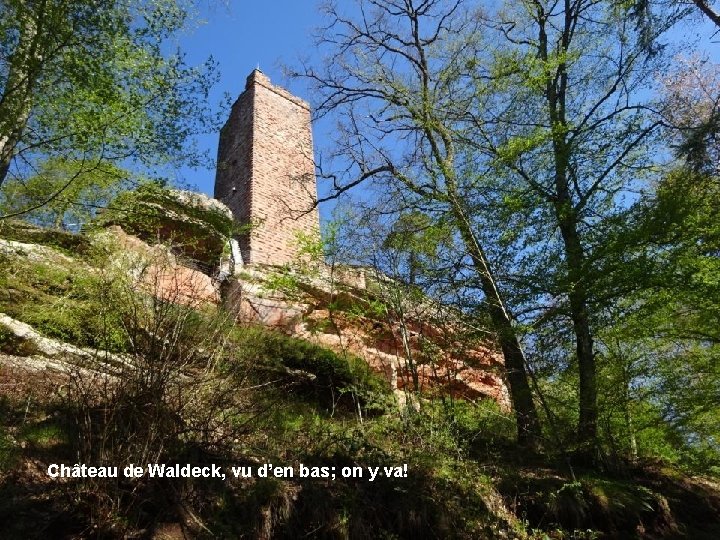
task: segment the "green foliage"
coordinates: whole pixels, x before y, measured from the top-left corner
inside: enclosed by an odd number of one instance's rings
[[[299,384],[308,386],[319,393],[325,403],[329,399],[339,399],[342,394],[351,394],[358,397],[366,403],[370,402],[375,393],[384,394],[388,393],[387,382],[372,372],[366,362],[352,355],[341,355],[313,343],[259,327],[248,326],[235,329],[233,333],[234,347],[233,363],[227,367],[232,370],[244,365],[252,365],[258,368],[287,374],[287,369],[299,372]]]
[[[475,404],[449,398],[422,402],[421,409],[395,413],[385,381],[370,372],[366,362],[265,328],[240,326],[214,337],[213,309],[206,312],[153,300],[147,294],[122,287],[122,281],[107,274],[101,285],[88,276],[85,262],[61,260],[50,266],[16,255],[7,259],[10,271],[5,275],[12,291],[25,282],[25,290],[39,296],[24,306],[31,312],[33,301],[50,305],[53,297],[86,300],[95,295],[94,313],[84,312],[84,322],[90,329],[105,312],[125,313],[118,328],[153,328],[152,332],[137,331],[133,352],[143,369],[129,371],[115,394],[97,408],[83,409],[77,433],[64,425],[65,412],[44,413],[41,421],[28,423],[9,437],[0,424],[0,465],[17,470],[17,462],[29,456],[51,456],[58,461],[73,459],[78,439],[89,444],[91,461],[136,459],[126,451],[162,447],[159,460],[201,463],[206,451],[234,463],[256,463],[259,459],[287,465],[380,466],[408,464],[408,478],[367,481],[307,479],[210,482],[136,485],[128,492],[122,484],[82,482],[72,494],[74,522],[129,531],[151,525],[152,517],[135,510],[139,498],[165,510],[167,489],[193,492],[184,501],[215,535],[251,536],[260,530],[279,536],[297,536],[297,532],[355,537],[423,537],[427,530],[447,538],[547,537],[597,538],[589,527],[611,534],[651,523],[651,516],[667,517],[663,499],[655,490],[608,478],[581,476],[577,482],[558,475],[550,463],[531,469],[530,480],[514,477],[514,419],[489,400]],[[211,361],[206,359],[209,343],[222,343],[223,369],[198,383],[197,374]],[[193,377],[172,377],[165,382],[181,381],[184,387],[141,386],[135,376],[152,383],[159,367]],[[494,490],[499,483],[507,508],[520,499],[525,507],[515,520]],[[85,258],[100,266],[118,258],[112,252]],[[208,425],[217,426],[223,437],[208,441]],[[48,489],[45,497],[67,499],[67,492]],[[187,392],[173,410],[175,391]],[[23,419],[26,404],[22,403],[15,417]],[[94,509],[90,517],[81,512],[85,504]],[[142,313],[133,324],[133,309]],[[239,410],[234,408],[236,400],[246,404]],[[73,408],[84,401],[72,398]]]
[[[347,416],[323,414],[296,400],[287,392],[281,397],[268,388],[257,398],[273,405],[246,442],[249,451],[256,455],[259,448],[274,462],[330,465],[339,470],[344,466],[383,466],[408,463],[408,477],[400,479],[379,477],[375,481],[344,479],[338,475],[335,480],[299,479],[277,483],[258,482],[243,487],[226,519],[230,530],[236,531],[240,523],[251,523],[261,509],[270,507],[273,520],[264,522],[278,535],[297,535],[299,531],[328,531],[348,538],[381,537],[424,537],[426,528],[431,526],[434,533],[450,538],[493,538],[511,527],[501,516],[493,515],[492,483],[485,470],[476,463],[466,459],[439,406],[404,415],[390,414],[363,418],[363,422],[349,420]],[[238,514],[245,516],[241,521],[236,518]]]
[[[588,509],[588,505],[581,482],[564,483],[558,490],[549,493],[547,503],[548,509],[559,523],[568,524],[575,528],[585,521]]]
[[[9,258],[4,274],[6,287],[0,294],[0,311],[29,324],[44,335],[77,345],[115,351],[125,350],[127,339],[122,330],[122,322],[112,310],[112,304],[108,302],[106,280],[80,261],[49,260],[45,262],[36,261],[29,257],[18,256]],[[28,352],[23,344],[17,344],[17,350]]]
[[[301,293],[301,278],[291,271],[289,267],[285,267],[269,272],[263,283],[263,288],[272,291],[279,292],[291,298],[298,298]]]
[[[405,255],[409,283],[414,285],[417,275],[429,270],[432,266],[438,263],[438,259],[442,249],[452,243],[453,230],[450,224],[444,221],[435,220],[427,214],[417,211],[413,211],[399,215],[381,246],[386,249]]]
[[[324,229],[321,236],[319,231],[315,231],[308,233],[301,231],[296,231],[296,242],[298,249],[298,254],[301,259],[305,258],[312,262],[323,262],[329,247],[334,242],[334,238],[337,233],[336,228],[331,226]]]
[[[277,481],[119,486],[84,485],[68,499],[92,509],[84,534],[112,536],[154,512],[163,519],[191,503],[216,537],[522,537],[527,527],[532,538],[678,534],[671,512],[704,491],[690,478],[640,470],[643,463],[660,461],[694,473],[720,472],[720,190],[708,146],[717,128],[714,118],[690,135],[681,150],[701,166],[653,177],[664,148],[643,86],[656,78],[663,54],[646,52],[642,30],[622,19],[627,2],[579,6],[513,3],[479,18],[461,9],[444,15],[444,2],[423,2],[423,9],[380,0],[367,3],[369,16],[330,63],[325,106],[369,104],[361,116],[351,107],[342,128],[352,174],[380,170],[377,185],[400,181],[384,194],[403,203],[378,213],[398,216],[378,243],[412,284],[375,285],[370,299],[345,289],[313,290],[307,278],[319,276],[318,265],[338,270],[339,234],[333,223],[323,237],[299,235],[299,271],[275,271],[263,285],[287,295],[318,294],[332,316],[397,321],[406,305],[428,302],[416,278],[434,278],[427,287],[449,292],[462,312],[508,311],[507,336],[521,331],[545,414],[546,454],[515,453],[515,419],[494,403],[419,396],[419,409],[396,413],[386,383],[358,358],[259,327],[230,327],[221,309],[191,307],[159,297],[127,280],[128,267],[112,273],[118,252],[93,253],[85,237],[0,222],[0,236],[59,250],[0,253],[0,310],[33,325],[45,335],[101,350],[126,351],[136,363],[106,395],[76,394],[66,405],[77,413],[81,441],[73,455],[91,459],[207,459],[378,466],[408,462],[410,477],[367,482]],[[36,222],[65,229],[86,221],[123,187],[127,175],[112,162],[167,163],[181,157],[212,78],[162,54],[165,39],[183,26],[188,14],[177,0],[140,2],[0,0],[0,151],[0,184],[8,157],[21,155],[3,187],[3,214],[49,202],[29,217]],[[243,233],[224,212],[187,201],[157,183],[119,194],[96,222],[120,225],[148,241],[170,242],[177,251],[210,266],[227,253],[227,238]],[[21,426],[0,425],[0,471],[15,465],[20,457],[45,458],[71,436],[52,416],[27,424],[28,398]],[[573,455],[579,410],[582,362],[597,381],[598,438],[591,441],[602,466],[623,476],[619,479],[578,468]],[[0,325],[0,353],[31,354],[25,342]],[[440,24],[432,39],[388,34],[387,29],[423,27]],[[714,520],[720,504],[709,496],[698,504]],[[98,508],[107,508],[114,527],[97,528]],[[343,20],[327,25],[335,47]],[[593,346],[582,355],[576,345],[584,335]],[[396,24],[404,11],[416,25]],[[639,200],[632,209],[622,198],[626,193]],[[428,357],[438,350],[432,342],[422,346]],[[85,525],[75,507],[69,521]],[[143,523],[143,534],[153,534],[153,523]],[[657,180],[648,196],[646,178]],[[482,44],[480,34],[499,39]]]
[[[206,206],[201,203],[195,203],[192,192],[180,192],[169,189],[161,182],[148,182],[140,185],[136,190],[121,192],[113,202],[112,207],[99,218],[99,224],[111,223],[115,220],[123,220],[131,225],[135,223],[140,227],[144,226],[151,229],[158,226],[158,222],[163,216],[163,210],[170,215],[174,212],[181,216],[197,221],[219,234],[226,236],[242,232],[238,227],[233,218],[221,210],[211,205]]]
[[[15,178],[5,182],[0,193],[0,215],[8,215],[22,212],[25,219],[42,226],[58,229],[78,231],[94,217],[99,209],[106,207],[111,199],[119,193],[131,186],[130,174],[111,163],[97,163],[91,168],[81,161],[71,161],[61,158],[53,158],[42,163],[36,174],[26,179]]]
[[[497,158],[501,164],[512,164],[522,157],[526,153],[531,152],[546,144],[550,139],[549,130],[537,128],[535,130],[527,134],[509,139],[501,146],[497,150]]]
[[[190,20],[189,2],[182,0],[154,0],[146,2],[118,2],[107,0],[51,0],[39,3],[22,0],[5,0],[0,5],[0,51],[0,78],[3,82],[0,112],[0,135],[8,137],[2,150],[1,185],[11,156],[21,154],[25,161],[33,162],[41,155],[60,156],[78,163],[82,162],[91,170],[106,160],[117,162],[130,159],[144,166],[173,162],[197,163],[199,156],[186,142],[210,123],[205,96],[215,79],[214,63],[210,59],[201,67],[188,67],[181,52],[167,52],[166,45]],[[24,177],[22,166],[13,172]]]
[[[340,308],[353,318],[361,319],[362,318],[368,318],[376,320],[387,320],[389,308],[383,300],[376,298],[371,298],[364,302],[352,302],[349,306],[341,305]]]
[[[634,538],[632,531],[642,525],[673,529],[675,525],[674,518],[670,513],[667,500],[655,491],[628,479],[619,479],[585,475],[574,480],[546,474],[527,474],[517,471],[507,470],[500,483],[500,489],[505,497],[517,497],[516,503],[522,507],[528,527],[534,534],[533,538],[585,538],[590,539],[629,534],[627,538]]]
[[[456,400],[449,404],[443,405],[448,417],[446,421],[455,429],[460,442],[472,451],[478,452],[488,448],[495,448],[512,445],[515,441],[516,431],[514,419],[510,411],[503,411],[496,401],[489,399],[482,399],[473,404],[462,400]]]
[[[681,169],[668,172],[659,184],[653,197],[635,205],[617,228],[608,235],[605,250],[613,264],[601,269],[602,294],[616,294],[617,290],[626,291],[617,309],[610,312],[601,335],[606,357],[603,367],[606,437],[612,453],[656,457],[685,468],[704,473],[716,471],[720,463],[720,411],[716,397],[720,392],[720,333],[720,289],[717,253],[720,248],[720,231],[718,224],[720,194],[716,178]]]
[[[45,449],[51,448],[55,446],[68,444],[70,441],[71,434],[67,427],[58,423],[46,422],[26,424],[19,432],[18,437],[22,440],[32,445],[36,448]]]

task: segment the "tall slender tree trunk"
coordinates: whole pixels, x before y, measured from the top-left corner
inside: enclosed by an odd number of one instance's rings
[[[450,131],[429,114],[432,109],[426,78],[423,82],[423,99],[427,116],[423,125],[436,162],[445,180],[447,192],[441,198],[450,208],[462,239],[478,276],[489,307],[488,311],[494,331],[498,338],[504,358],[506,379],[508,383],[517,426],[518,443],[525,448],[539,448],[541,433],[540,425],[528,378],[525,357],[510,316],[502,297],[482,246],[475,236],[464,202],[459,192],[454,167],[454,145]],[[442,145],[435,139],[435,134],[439,135],[442,141]],[[444,155],[440,150],[441,146],[445,149]]]
[[[578,441],[582,446],[593,446],[596,438],[598,417],[596,368],[589,314],[587,286],[584,279],[585,261],[576,222],[572,217],[567,217],[561,209],[558,216],[559,226],[565,247],[568,283],[568,294],[571,315],[576,342],[576,351],[579,373],[579,408]]]
[[[577,434],[582,451],[591,452],[596,442],[598,413],[597,402],[596,364],[593,349],[593,339],[590,324],[586,260],[578,227],[579,218],[570,193],[568,176],[569,166],[569,150],[564,135],[555,135],[553,142],[555,173],[555,197],[554,206],[556,221],[562,237],[565,259],[567,283],[567,292],[574,332],[579,374],[579,418]],[[559,119],[564,125],[563,114],[552,114],[554,126]],[[562,98],[560,111],[564,111],[564,92],[560,94]],[[556,95],[552,94],[551,104],[556,104]]]
[[[593,451],[596,443],[598,414],[597,399],[596,365],[593,350],[593,340],[590,325],[588,294],[586,275],[586,260],[578,227],[579,217],[573,202],[568,175],[571,171],[570,156],[572,150],[566,136],[568,126],[566,110],[568,80],[567,65],[562,60],[557,66],[553,76],[547,79],[545,95],[548,107],[548,118],[552,131],[552,140],[554,175],[554,192],[551,198],[557,224],[562,236],[568,282],[567,291],[576,344],[576,352],[579,368],[579,418],[577,436],[582,452],[589,454]],[[549,16],[538,3],[537,21],[539,26],[538,43],[539,57],[546,62],[550,62],[548,39],[546,27]],[[565,0],[565,18],[562,36],[558,44],[561,54],[569,52],[574,24],[572,10],[569,0]]]
[[[516,420],[518,441],[521,446],[528,448],[538,448],[540,444],[540,425],[529,382],[524,353],[521,347],[509,313],[506,308],[483,250],[473,233],[462,207],[456,200],[453,204],[453,212],[457,221],[460,234],[478,275],[489,306],[489,314],[493,328],[498,338],[505,362],[505,370]]]
[[[593,339],[590,324],[586,259],[578,227],[579,217],[573,203],[568,180],[570,150],[561,129],[560,133],[554,136],[553,145],[555,172],[555,193],[554,206],[556,221],[562,237],[565,259],[567,282],[567,292],[574,332],[579,374],[579,419],[577,433],[578,442],[583,452],[591,453],[596,443],[598,411],[597,402],[596,364],[593,349]],[[564,110],[564,87],[560,93],[550,92],[551,120],[554,125],[565,125]]]
[[[42,50],[38,43],[39,25],[43,23],[37,19],[35,13],[23,13],[20,18],[20,32],[19,41],[10,58],[8,77],[0,99],[0,187],[7,177],[17,146],[20,142],[29,120],[32,108],[32,96],[43,57]],[[40,16],[44,11],[44,2],[40,2],[38,7]]]

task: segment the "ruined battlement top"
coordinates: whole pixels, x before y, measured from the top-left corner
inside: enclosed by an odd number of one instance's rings
[[[245,91],[249,90],[254,86],[260,86],[272,92],[305,109],[309,112],[310,110],[310,106],[308,102],[292,94],[284,88],[272,84],[270,78],[258,69],[254,69],[246,79]],[[239,102],[242,94],[235,103],[233,107]]]

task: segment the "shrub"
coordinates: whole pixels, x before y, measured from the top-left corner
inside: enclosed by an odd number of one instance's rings
[[[298,371],[295,383],[295,387],[308,389],[326,405],[335,405],[343,394],[351,394],[368,406],[378,394],[386,396],[389,392],[389,386],[381,377],[371,371],[367,363],[361,359],[349,354],[340,354],[316,344],[257,326],[245,326],[236,328],[233,333],[233,365],[227,366],[231,371],[237,366],[253,365],[261,370],[279,373],[287,377]]]
[[[232,320],[226,313],[211,306],[182,303],[188,284],[178,284],[174,290],[156,280],[139,287],[135,278],[144,266],[161,264],[161,260],[115,254],[96,273],[93,281],[83,285],[88,305],[95,305],[95,312],[85,312],[85,324],[91,328],[111,327],[125,354],[115,358],[108,373],[101,374],[79,368],[73,372],[64,406],[74,417],[78,462],[95,465],[117,465],[157,463],[207,463],[211,454],[226,452],[240,435],[226,419],[237,416],[246,404],[247,397],[241,386],[220,374],[216,367],[225,352]],[[86,479],[69,487],[71,497],[93,511],[87,518],[100,532],[115,537],[119,531],[147,526],[165,512],[172,514],[191,488],[181,480],[144,478],[133,483],[120,479]],[[104,362],[111,341],[103,338],[99,343],[97,360]]]

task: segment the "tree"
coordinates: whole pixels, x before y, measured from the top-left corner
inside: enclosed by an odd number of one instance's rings
[[[180,160],[193,161],[200,157],[186,148],[189,138],[207,125],[208,111],[204,99],[215,77],[212,59],[199,69],[187,66],[180,52],[164,54],[166,40],[186,24],[189,15],[184,0],[150,0],[142,2],[118,0],[1,0],[0,8],[0,187],[10,175],[17,178],[34,175],[38,158],[57,157],[84,164],[88,171],[103,162],[134,162],[141,166],[156,165]]]
[[[383,243],[382,247],[393,251],[405,257],[404,265],[407,270],[407,281],[410,286],[415,286],[419,273],[431,266],[437,261],[441,245],[450,243],[452,235],[451,231],[442,223],[434,223],[431,217],[419,211],[415,210],[400,215],[393,225]]]
[[[671,9],[672,16],[680,15],[685,16],[699,13],[706,17],[716,26],[720,29],[720,13],[711,0],[672,0],[669,4]],[[632,10],[632,14],[642,24],[649,24],[648,19],[652,19],[652,12],[653,2],[650,0],[636,0],[633,2],[620,4],[623,8]],[[668,3],[663,3],[657,2],[663,9],[667,10]]]
[[[672,70],[662,79],[662,97],[664,102],[665,120],[668,125],[671,142],[679,156],[684,158],[693,171],[717,175],[720,165],[720,65],[701,59],[698,55],[688,58],[676,57]]]
[[[611,372],[617,369],[618,351],[629,361],[625,400],[636,417],[631,424],[627,419],[615,428],[618,432],[625,431],[635,435],[640,454],[660,455],[666,459],[703,472],[720,464],[720,429],[717,397],[720,392],[720,331],[720,287],[717,278],[720,272],[720,220],[720,186],[717,175],[698,172],[689,167],[677,167],[666,173],[660,180],[652,196],[639,201],[626,211],[623,225],[610,235],[606,245],[609,252],[622,253],[623,263],[605,267],[605,283],[626,292],[614,309],[612,325],[601,331],[603,342],[611,341],[613,346],[606,349],[612,354],[604,373],[609,383],[617,388],[617,376]]]
[[[534,0],[505,6],[485,25],[499,44],[484,56],[494,77],[488,79],[477,73],[478,89],[470,142],[492,160],[499,182],[522,186],[518,214],[539,216],[528,229],[518,233],[526,257],[542,258],[532,272],[548,276],[544,283],[533,280],[528,295],[536,306],[549,302],[549,308],[530,324],[544,324],[559,317],[571,324],[579,376],[579,406],[578,441],[585,451],[595,447],[598,415],[595,334],[600,314],[608,299],[595,295],[596,268],[603,256],[601,246],[605,228],[624,207],[623,200],[637,189],[640,178],[653,166],[651,149],[663,123],[647,101],[664,55],[647,51],[640,31],[611,6],[584,0],[553,2]]]
[[[695,168],[712,164],[712,147],[717,148],[720,137],[720,124],[718,108],[720,93],[718,89],[718,68],[706,59],[695,54],[688,57],[678,56],[674,58],[669,74],[663,77],[666,120],[675,131],[675,142],[681,141],[675,148],[677,154],[692,163]],[[650,54],[661,51],[664,46],[657,38],[663,34],[656,32],[658,26],[670,26],[681,20],[701,14],[709,19],[717,28],[715,35],[720,31],[720,15],[713,2],[705,0],[672,0],[668,2],[654,2],[650,0],[639,0],[628,3],[624,2],[616,3],[617,8],[628,13],[641,32],[642,42]]]
[[[472,196],[471,182],[462,175],[463,165],[454,131],[459,110],[471,103],[467,90],[466,64],[476,56],[477,19],[462,7],[462,1],[430,0],[359,0],[355,15],[349,16],[340,11],[335,2],[324,5],[328,23],[318,37],[319,45],[329,52],[321,72],[307,66],[295,75],[313,83],[319,97],[316,109],[319,116],[332,112],[340,118],[339,144],[335,156],[345,163],[344,174],[334,176],[334,197],[366,181],[401,187],[403,191],[444,215],[465,248],[468,257],[462,264],[469,268],[480,288],[502,351],[521,444],[535,446],[541,432],[527,373],[526,359],[493,266],[477,234],[469,201]]]
[[[106,207],[119,192],[130,188],[133,184],[131,174],[110,163],[99,163],[91,170],[84,163],[55,158],[42,163],[36,174],[27,179],[14,178],[6,183],[0,195],[0,215],[20,215],[42,226],[68,230],[78,230],[95,216],[98,209]]]

